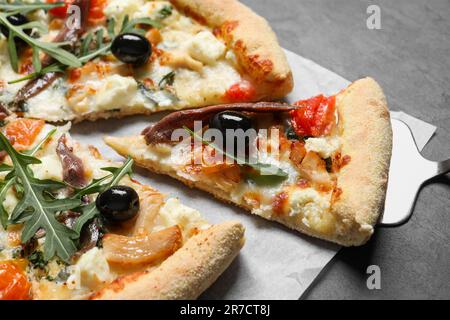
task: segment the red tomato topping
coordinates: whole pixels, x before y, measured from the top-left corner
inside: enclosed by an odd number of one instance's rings
[[[89,17],[88,19],[91,23],[104,18],[105,16],[103,11],[107,3],[107,0],[91,0],[90,4]]]
[[[23,271],[15,264],[11,262],[0,263],[0,300],[29,300],[31,297],[30,291],[31,285]]]
[[[68,6],[74,2],[74,0],[64,0],[64,1],[66,5],[64,6],[57,7],[50,10],[49,9],[49,13],[55,17],[60,18],[62,19],[66,17],[67,15]],[[62,0],[46,0],[47,3],[52,3],[63,2]]]
[[[298,136],[316,137],[325,135],[329,133],[333,127],[335,119],[335,103],[336,101],[335,96],[327,97],[320,95],[310,99],[296,102],[294,105],[302,107],[291,112],[292,122],[293,127]]]
[[[106,4],[106,0],[91,0],[90,2],[89,15],[88,19],[90,23],[91,22],[99,20],[104,18],[103,10]],[[73,3],[76,0],[45,0],[49,3],[55,3],[64,1],[66,5],[49,10],[49,13],[55,17],[62,19],[66,18],[69,5]]]
[[[228,102],[242,102],[255,100],[254,99],[256,95],[256,92],[255,87],[248,81],[244,80],[242,81],[234,84],[226,91],[225,96],[225,100]]]
[[[44,126],[46,122],[42,120],[24,119],[19,119],[7,124],[5,129],[5,133],[8,138],[14,143],[14,148],[17,150],[26,150],[34,141]]]

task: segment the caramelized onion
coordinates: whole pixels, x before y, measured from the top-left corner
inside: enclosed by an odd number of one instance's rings
[[[103,239],[103,246],[107,261],[114,264],[131,266],[136,265],[150,265],[170,256],[180,248],[182,244],[182,235],[181,230],[178,226],[174,226],[148,235],[141,235],[129,237],[113,234],[107,234]]]

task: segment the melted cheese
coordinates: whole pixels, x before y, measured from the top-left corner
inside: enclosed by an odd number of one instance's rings
[[[209,225],[202,217],[200,213],[196,210],[181,204],[179,200],[174,198],[169,198],[160,210],[158,220],[159,224],[154,231],[158,231],[162,229],[177,225],[181,227],[183,234],[183,239],[185,240],[191,236],[196,229],[203,230],[209,227]]]
[[[226,49],[225,45],[214,36],[211,32],[207,31],[202,31],[195,35],[191,40],[188,46],[188,51],[191,56],[195,59],[202,62],[202,63],[212,65],[216,64],[218,60],[224,56]]]
[[[306,140],[305,147],[307,151],[313,151],[317,153],[324,159],[330,158],[340,147],[340,142],[338,138],[334,137],[332,138],[310,138]]]
[[[75,273],[74,281],[80,281],[79,286],[75,283],[74,287],[78,289],[80,285],[94,290],[104,284],[113,280],[113,276],[110,270],[109,265],[101,249],[95,247],[90,250],[81,256],[75,266],[75,269],[78,269]],[[79,276],[77,273],[79,269],[79,274]]]

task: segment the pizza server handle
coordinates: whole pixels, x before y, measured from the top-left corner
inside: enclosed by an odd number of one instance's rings
[[[389,180],[384,213],[379,220],[378,226],[387,227],[396,227],[405,224],[410,218],[413,212],[417,196],[424,184],[431,182],[436,178],[444,175],[450,173],[450,159],[445,161],[437,162],[429,160],[423,157],[418,149],[411,131],[407,124],[394,118],[392,122],[394,135],[394,142],[393,151],[389,176]]]
[[[436,177],[439,176],[441,176],[450,173],[450,159],[440,162],[437,163],[437,172]]]

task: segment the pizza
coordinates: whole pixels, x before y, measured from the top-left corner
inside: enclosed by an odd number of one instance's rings
[[[29,299],[195,299],[216,280],[238,254],[244,242],[244,228],[240,223],[231,221],[215,225],[209,224],[197,210],[185,206],[176,198],[167,198],[158,191],[131,178],[130,174],[133,162],[130,158],[122,164],[103,159],[95,147],[78,144],[69,134],[70,124],[57,127],[47,124],[42,120],[11,117],[0,130],[1,165],[0,169],[0,300]]]
[[[268,102],[227,104],[172,113],[138,135],[129,137],[106,137],[105,142],[123,156],[131,156],[137,164],[155,172],[171,176],[190,186],[205,190],[220,199],[237,205],[260,217],[278,222],[306,234],[347,246],[355,246],[365,244],[373,233],[375,224],[384,206],[392,147],[392,131],[386,99],[379,85],[370,77],[355,82],[335,96],[328,97],[321,95],[291,105]]]
[[[148,114],[164,110],[174,110],[226,103],[281,99],[292,90],[293,80],[290,68],[275,35],[266,21],[236,0],[182,0],[160,1],[138,0],[67,0],[60,2],[55,0],[37,1],[31,0],[0,4],[0,25],[3,34],[0,38],[0,105],[4,114],[15,113],[22,117],[46,120],[50,122],[92,120],[136,114]],[[30,22],[34,28],[25,28]]]

